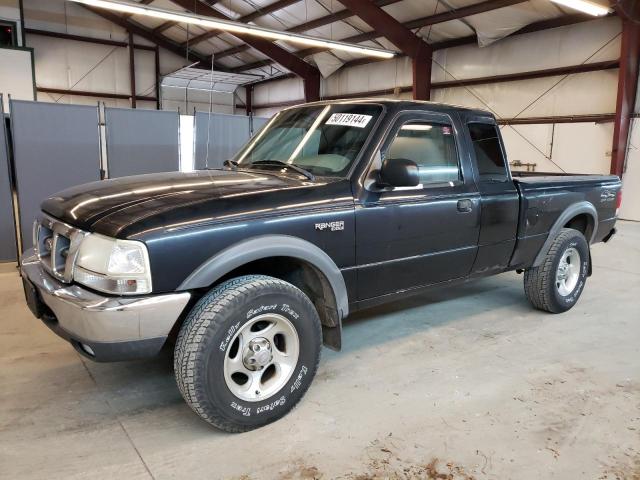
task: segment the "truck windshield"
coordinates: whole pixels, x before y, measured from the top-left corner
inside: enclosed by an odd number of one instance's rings
[[[325,176],[345,176],[362,149],[382,110],[380,105],[363,104],[337,105],[302,107],[279,112],[233,159],[240,168],[283,168],[282,164],[288,164],[316,175]]]

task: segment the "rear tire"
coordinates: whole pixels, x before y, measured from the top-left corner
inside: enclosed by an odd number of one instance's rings
[[[526,270],[524,276],[524,287],[526,296],[535,308],[552,313],[562,313],[573,307],[579,298],[584,288],[588,274],[590,257],[588,244],[582,233],[573,229],[563,228],[554,240],[548,252],[540,265]]]
[[[174,365],[177,384],[187,404],[204,420],[222,430],[235,433],[251,430],[278,420],[290,411],[303,396],[313,380],[319,363],[322,338],[320,319],[312,303],[302,291],[287,282],[268,276],[252,275],[235,278],[220,284],[198,301],[187,317],[179,333],[174,354]]]

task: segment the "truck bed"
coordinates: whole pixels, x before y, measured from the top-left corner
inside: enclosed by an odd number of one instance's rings
[[[576,224],[571,226],[584,232],[588,242],[593,243],[601,241],[609,235],[616,220],[617,194],[621,186],[620,179],[614,175],[596,175],[531,173],[513,172],[514,182],[520,193],[521,208],[518,229],[518,243],[512,264],[525,266],[530,265],[548,237],[552,229],[557,227],[557,220],[566,213],[568,208],[583,205],[592,205],[595,224],[591,225],[588,218],[584,215],[572,220]],[[584,221],[584,225],[578,224]]]
[[[619,178],[614,175],[586,174],[534,172],[512,172],[512,176],[514,181],[525,186],[534,186],[538,187],[545,186],[549,186],[585,184],[593,185],[610,183],[615,184],[619,182]]]

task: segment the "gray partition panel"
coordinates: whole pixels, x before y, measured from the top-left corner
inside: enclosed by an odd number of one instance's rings
[[[178,112],[132,109],[105,108],[105,113],[108,172],[109,179],[132,175],[172,171],[179,171],[179,116]]]
[[[17,257],[15,226],[13,212],[12,191],[11,193],[9,162],[5,115],[2,108],[2,98],[0,95],[0,262],[15,261]]]
[[[32,223],[39,213],[42,200],[59,191],[72,186],[100,179],[100,155],[97,107],[70,105],[23,101],[11,101],[11,125],[21,231],[23,248],[29,248],[32,243]]]
[[[260,117],[253,117],[253,132],[254,136],[257,132],[259,132],[262,127],[270,120],[270,118]]]
[[[214,168],[220,168],[225,160],[232,158],[247,141],[250,135],[249,128],[249,117],[244,115],[212,114],[205,112],[196,112],[195,155],[195,169]],[[207,153],[207,140],[210,144]]]

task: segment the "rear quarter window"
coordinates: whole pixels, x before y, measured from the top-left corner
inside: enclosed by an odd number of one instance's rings
[[[477,167],[480,181],[504,181],[508,180],[508,174],[504,155],[500,142],[498,129],[496,125],[485,123],[469,123],[468,127],[475,154]]]

